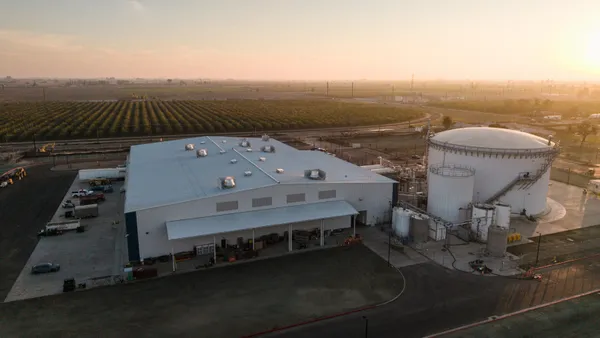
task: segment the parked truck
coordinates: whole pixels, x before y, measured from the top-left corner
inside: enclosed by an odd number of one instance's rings
[[[87,169],[79,170],[78,177],[79,175],[79,180],[84,181],[88,181],[98,179],[109,179],[113,181],[121,181],[125,179],[126,173],[127,168],[104,168],[102,169]]]
[[[79,232],[83,232],[83,227],[79,220],[71,220],[73,221],[51,222],[47,223],[44,229],[43,229],[38,232],[38,236],[43,236],[60,235],[66,231],[70,231],[75,230]]]
[[[99,213],[98,210],[98,204],[90,204],[88,205],[84,205],[76,206],[74,209],[74,217],[79,218],[86,218],[97,217]]]
[[[103,193],[100,193],[96,192],[92,194],[87,196],[83,196],[79,198],[79,203],[82,207],[84,205],[97,204],[100,202],[105,201],[105,197]]]
[[[107,184],[109,185],[100,185],[92,186],[90,189],[91,191],[107,193],[112,193],[114,190],[112,186],[113,185]]]

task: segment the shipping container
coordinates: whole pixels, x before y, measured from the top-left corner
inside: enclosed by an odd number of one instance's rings
[[[76,206],[74,209],[74,217],[81,218],[85,218],[96,217],[99,215],[98,208],[98,204],[90,204],[88,205],[84,205]]]
[[[105,168],[101,169],[87,169],[79,170],[78,176],[80,181],[84,181],[103,178],[106,178],[114,180],[124,180],[126,173],[127,168]]]

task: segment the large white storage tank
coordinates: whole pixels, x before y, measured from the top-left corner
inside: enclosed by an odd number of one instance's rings
[[[486,242],[489,228],[493,223],[495,210],[495,206],[491,205],[481,204],[475,204],[472,209],[472,213],[471,228],[477,239],[482,242]]]
[[[433,164],[429,167],[428,176],[428,191],[427,212],[439,217],[445,221],[453,223],[463,221],[466,214],[464,211],[473,200],[473,192],[474,186],[475,170],[469,167],[456,165],[440,164]]]
[[[494,225],[496,225],[502,228],[507,229],[510,227],[510,223],[511,209],[509,205],[503,204],[496,204],[495,207],[495,220]]]
[[[525,208],[527,215],[534,215],[544,212],[552,162],[559,152],[558,146],[551,141],[531,134],[513,130],[499,128],[477,127],[449,130],[436,134],[428,140],[428,163],[458,163],[475,169],[474,198],[475,202],[488,203],[499,202],[509,205],[514,212],[520,212]]]

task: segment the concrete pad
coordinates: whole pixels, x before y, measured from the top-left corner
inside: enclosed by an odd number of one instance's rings
[[[390,264],[398,268],[427,262],[429,260],[413,250],[409,250],[405,247],[404,252],[400,252],[394,248],[389,249],[388,241],[389,237],[387,233],[381,231],[379,227],[367,227],[356,230],[363,236],[363,244],[366,246],[382,258],[387,261],[389,251],[390,257]]]
[[[42,237],[30,257],[6,298],[5,302],[50,295],[62,292],[63,279],[75,277],[76,283],[87,282],[87,287],[109,284],[111,278],[105,278],[99,281],[94,278],[107,277],[119,274],[124,264],[123,260],[126,255],[126,247],[124,231],[124,222],[122,210],[123,196],[119,191],[123,182],[113,182],[114,192],[105,194],[107,200],[99,204],[99,217],[81,220],[81,224],[86,226],[86,231],[82,233],[71,231],[59,236]],[[60,272],[37,275],[30,274],[32,265],[45,262],[59,263],[61,267]],[[64,199],[71,199],[71,192],[83,188],[87,188],[87,184],[75,179]],[[65,210],[59,205],[56,212],[50,221],[63,221]]]

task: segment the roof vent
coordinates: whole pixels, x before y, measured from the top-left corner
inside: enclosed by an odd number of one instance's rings
[[[222,143],[226,143],[228,141],[226,140],[222,140]]]
[[[204,144],[207,142],[205,141],[200,141],[200,144]]]
[[[251,176],[252,174],[252,172],[250,171],[245,171],[244,174],[244,176]]]
[[[280,168],[278,168],[277,170],[276,168],[276,173],[282,174],[283,172],[284,174],[284,169]]]
[[[325,180],[326,178],[326,174],[323,170],[317,169],[312,169],[310,170],[305,170],[304,175],[304,177],[309,179],[316,180]]]
[[[253,151],[252,148],[247,148],[246,151],[248,152],[252,152]]]
[[[185,146],[185,150],[188,151],[194,150],[194,144],[186,144]]]
[[[262,147],[261,146],[261,150],[264,152],[269,153],[274,153],[275,151],[275,147],[271,145],[266,145]]]
[[[227,152],[224,150],[220,150],[219,154],[220,152],[220,154],[224,154]]]
[[[230,160],[230,163],[234,164],[237,163],[237,159],[234,159]]]
[[[265,141],[266,142],[270,140],[270,138],[267,134],[263,134],[262,137],[262,141]]]
[[[259,161],[264,162],[266,161],[266,158],[264,157],[259,157]]]
[[[206,149],[201,149],[197,150],[196,155],[197,153],[197,157],[206,157],[208,154]]]
[[[246,139],[242,139],[244,140],[240,141],[239,145],[242,147],[248,148],[252,146],[251,145],[250,142]]]
[[[221,189],[230,189],[235,187],[236,185],[235,180],[233,176],[226,176],[228,177],[220,178],[219,180]]]

